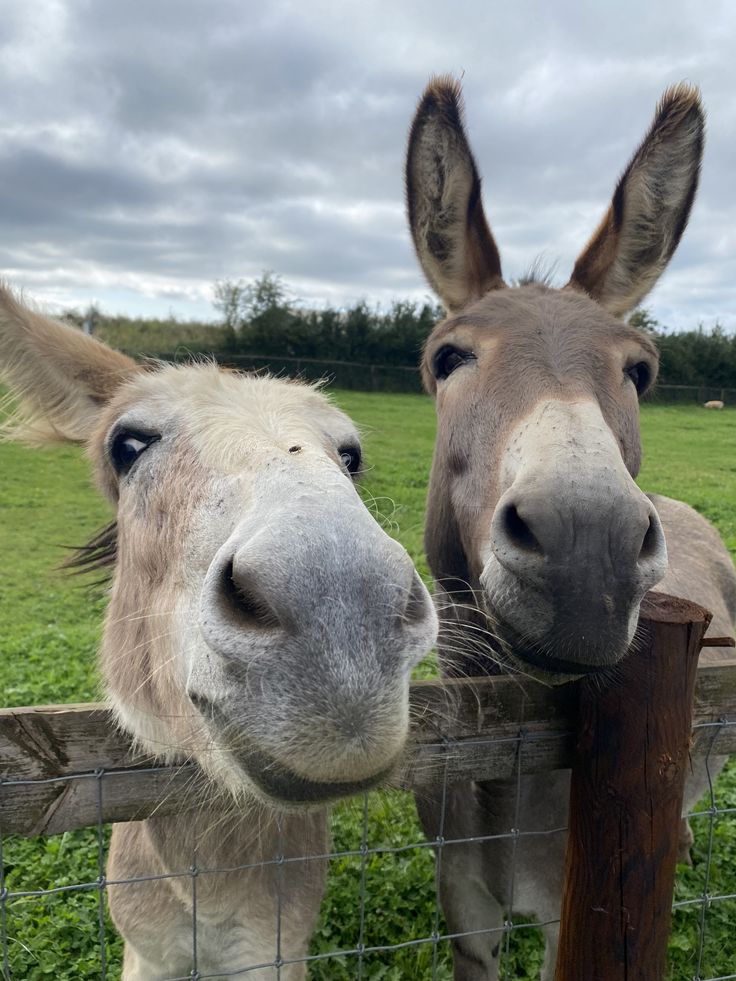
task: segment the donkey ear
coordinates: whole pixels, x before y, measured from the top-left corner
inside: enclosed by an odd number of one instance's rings
[[[569,286],[582,289],[615,315],[621,316],[637,306],[654,285],[674,253],[687,223],[698,183],[704,140],[704,114],[698,89],[683,83],[668,89],[659,102],[651,128],[630,162],[617,186],[610,206],[599,227],[576,262]]]
[[[503,285],[499,253],[486,221],[481,200],[481,180],[463,127],[460,83],[448,76],[431,79],[419,104],[410,132],[406,165],[406,188],[409,222],[416,251],[423,270],[430,284],[449,310],[455,310],[492,289]]]
[[[9,388],[9,398],[17,407],[14,417],[2,427],[8,436],[35,444],[59,441],[84,442],[91,434],[101,409],[122,383],[141,370],[134,361],[75,329],[36,313],[19,303],[8,290],[0,286],[0,375]]]

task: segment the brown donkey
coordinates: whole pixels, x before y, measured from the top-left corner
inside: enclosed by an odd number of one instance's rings
[[[161,759],[186,756],[198,762],[210,778],[209,794],[184,814],[114,826],[107,874],[110,882],[147,877],[143,881],[108,886],[112,916],[125,939],[124,981],[144,981],[248,971],[248,978],[304,978],[304,965],[287,962],[304,956],[323,892],[324,861],[273,863],[277,856],[323,855],[328,849],[326,802],[374,786],[402,753],[408,730],[408,686],[411,667],[433,646],[437,620],[428,594],[404,549],[386,535],[363,506],[353,483],[362,465],[359,438],[353,423],[314,388],[297,382],[225,372],[212,365],[142,367],[78,331],[33,313],[0,289],[0,370],[21,405],[12,434],[34,442],[62,440],[85,444],[101,489],[116,508],[116,533],[106,536],[115,553],[110,602],[99,659],[108,697],[120,723],[146,753]],[[192,867],[199,869],[194,903]]]
[[[650,338],[618,319],[640,303],[670,260],[685,227],[697,186],[703,141],[703,113],[697,91],[682,84],[665,92],[648,133],[625,170],[599,228],[578,259],[568,285],[558,290],[538,281],[507,289],[502,277],[499,253],[483,213],[478,172],[463,128],[460,87],[450,78],[433,79],[420,102],[410,134],[406,173],[409,221],[421,267],[449,312],[427,341],[423,362],[424,385],[436,400],[438,431],[429,492],[425,543],[444,619],[440,631],[441,664],[448,675],[522,671],[554,683],[608,669],[624,657],[635,635],[641,598],[653,586],[696,600],[714,612],[712,632],[732,634],[736,617],[736,577],[730,557],[714,529],[688,506],[664,497],[646,497],[635,484],[641,457],[637,400],[656,379],[657,352]],[[537,914],[544,923],[558,918],[564,836],[543,834],[444,848],[440,888],[450,933],[467,934],[454,942],[455,978],[469,981],[496,979],[504,908]],[[565,826],[569,776],[556,773],[522,779],[517,823],[517,782],[456,785],[449,790],[442,833],[447,839],[520,831],[545,832]],[[417,803],[427,832],[437,834],[442,806],[426,799]],[[557,926],[549,924],[543,978],[553,976]],[[703,787],[694,778],[688,794],[692,801]]]

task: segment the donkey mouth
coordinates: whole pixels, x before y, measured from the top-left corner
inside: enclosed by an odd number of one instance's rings
[[[251,741],[244,741],[242,735],[238,741],[229,741],[228,749],[233,759],[260,795],[272,804],[281,804],[294,807],[324,804],[370,790],[384,782],[394,769],[395,761],[366,778],[346,781],[316,781],[295,772],[267,753],[254,747]],[[233,731],[233,722],[216,703],[201,694],[189,692],[189,697],[197,708],[220,733]]]
[[[238,759],[250,779],[264,795],[271,800],[294,806],[316,804],[323,804],[372,789],[386,779],[390,772],[390,768],[382,770],[369,778],[351,781],[313,781],[292,771],[266,754],[256,750],[249,750]]]
[[[499,619],[497,612],[494,616],[494,631],[499,636],[505,657],[511,662],[516,662],[525,668],[532,667],[536,672],[545,674],[543,680],[549,680],[549,676],[563,676],[568,680],[586,675],[598,674],[610,669],[611,663],[594,663],[561,658],[550,652],[546,652],[532,646],[519,635],[508,623]],[[550,651],[554,649],[554,641],[548,644]]]
[[[577,676],[594,674],[606,670],[611,665],[598,665],[566,660],[552,655],[539,653],[528,648],[521,648],[514,646],[509,652],[511,657],[548,674],[558,674],[570,676]]]

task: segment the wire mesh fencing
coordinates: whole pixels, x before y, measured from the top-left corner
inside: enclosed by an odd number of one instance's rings
[[[329,863],[331,870],[323,911],[309,951],[296,958],[284,957],[278,941],[271,960],[239,963],[230,970],[210,973],[198,961],[197,885],[201,879],[246,870],[252,866],[201,867],[196,851],[185,868],[128,879],[107,879],[106,864],[109,829],[102,821],[106,772],[100,771],[61,778],[65,785],[89,781],[100,796],[100,819],[94,828],[35,841],[0,834],[0,937],[4,978],[66,977],[111,979],[119,977],[121,946],[107,916],[106,895],[110,889],[144,881],[178,878],[189,882],[192,903],[190,972],[173,978],[250,977],[269,968],[272,978],[287,977],[284,969],[295,962],[305,964],[312,978],[450,978],[450,940],[481,934],[491,946],[501,946],[501,979],[533,978],[542,960],[541,922],[516,915],[511,904],[501,927],[452,933],[446,928],[436,887],[446,851],[504,838],[513,850],[519,840],[540,837],[552,839],[564,836],[566,827],[520,830],[521,818],[502,834],[455,840],[445,836],[443,827],[435,838],[425,838],[413,817],[411,796],[396,791],[372,794],[338,810],[333,823],[334,846],[329,852],[285,859],[276,852],[268,862],[277,868],[292,863]],[[736,796],[727,783],[722,796],[716,779],[704,799],[689,815],[694,825],[696,857],[693,869],[682,868],[677,884],[671,952],[671,978],[716,981],[735,977],[736,947],[732,926],[736,916],[736,889],[723,884],[736,883],[736,854],[720,851],[719,840],[736,841]],[[40,781],[3,781],[2,790],[37,787]],[[530,736],[521,730],[517,743],[520,761]],[[703,730],[735,726],[736,719],[703,726]],[[731,785],[736,784],[736,768],[730,768]],[[441,752],[452,752],[448,745],[436,747]],[[73,861],[64,855],[79,850]],[[64,881],[80,873],[79,881]]]
[[[122,946],[108,915],[108,900],[113,890],[138,889],[145,883],[176,881],[190,914],[186,971],[172,971],[167,981],[228,977],[290,979],[303,971],[310,979],[450,979],[452,942],[479,944],[498,955],[500,979],[538,978],[545,952],[539,928],[555,927],[557,916],[538,920],[519,890],[519,871],[533,842],[551,855],[562,853],[567,824],[553,813],[537,824],[525,810],[527,778],[563,773],[575,752],[574,686],[551,689],[499,677],[479,682],[425,683],[413,686],[414,737],[411,756],[396,783],[437,804],[438,825],[428,835],[417,822],[413,795],[405,790],[376,791],[333,808],[331,847],[302,853],[285,847],[276,813],[273,852],[255,863],[209,864],[195,845],[177,867],[128,876],[108,876],[109,821],[159,816],[186,822],[194,767],[130,765],[122,741],[98,706],[3,712],[0,721],[0,948],[4,979],[112,979],[120,977]],[[721,765],[736,740],[736,662],[732,659],[699,674],[693,741],[695,771],[704,761],[705,795],[689,813],[695,837],[692,867],[680,866],[675,892],[668,978],[674,981],[723,981],[736,975],[736,764]],[[211,963],[211,917],[202,900],[212,882],[231,875],[260,876],[267,869],[275,888],[269,955]],[[488,848],[503,846],[509,872],[502,920],[451,929],[444,917],[440,882],[459,854],[472,854],[471,864]],[[471,778],[484,782],[486,795],[501,787],[513,804],[503,825],[489,833],[455,836],[449,816],[452,795]],[[319,882],[328,868],[326,892],[309,946],[297,951],[287,929],[295,897],[282,888],[296,869]]]
[[[79,957],[68,977],[109,979],[119,977],[121,949],[106,912],[106,895],[111,890],[143,882],[177,879],[189,882],[191,893],[191,968],[187,974],[171,974],[166,980],[259,976],[267,968],[279,980],[291,964],[305,964],[312,978],[351,978],[406,977],[441,979],[451,977],[449,941],[481,933],[492,946],[499,944],[504,952],[502,978],[518,977],[513,961],[529,956],[540,959],[539,924],[510,914],[501,927],[451,933],[445,927],[437,885],[443,857],[448,850],[504,838],[514,850],[520,838],[564,836],[564,826],[540,830],[512,827],[500,834],[457,839],[446,837],[443,820],[436,836],[427,839],[416,821],[411,794],[397,790],[367,794],[355,802],[339,806],[333,820],[333,848],[327,852],[286,858],[277,852],[256,867],[328,863],[331,869],[322,914],[309,951],[298,957],[283,956],[280,903],[272,959],[240,963],[230,969],[210,973],[199,958],[198,883],[207,878],[252,870],[255,865],[202,866],[195,851],[181,869],[122,879],[107,878],[106,865],[109,828],[104,824],[106,779],[118,779],[124,771],[97,771],[41,780],[2,780],[0,794],[41,790],[50,783],[72,794],[74,785],[89,783],[99,799],[99,819],[93,828],[44,839],[28,839],[0,834],[0,938],[5,978],[14,979],[46,976],[65,977],[66,956]],[[521,780],[524,751],[536,738],[522,729],[513,741],[518,760],[517,779]],[[452,742],[446,741],[423,748],[449,760],[453,752]],[[474,749],[498,751],[498,739],[477,739]],[[64,852],[80,848],[84,858],[67,868]],[[520,934],[529,934],[529,953],[516,941]],[[39,886],[39,866],[44,866],[40,878],[65,884]],[[78,870],[88,874],[78,881],[64,882]],[[42,946],[33,951],[34,935],[43,934]],[[446,795],[448,770],[445,766],[441,794]],[[70,943],[68,930],[80,931]],[[54,964],[43,958],[60,957]],[[500,741],[508,748],[509,737]]]
[[[729,762],[721,774],[723,762],[716,747],[722,739],[736,733],[736,717],[722,717],[714,721],[696,722],[693,728],[694,741],[702,740],[706,748],[703,761],[707,784],[706,793],[686,815],[693,831],[692,866],[681,868],[676,885],[673,904],[672,955],[677,954],[687,969],[671,975],[689,981],[725,981],[736,978],[736,935],[733,930],[736,917],[736,761]]]

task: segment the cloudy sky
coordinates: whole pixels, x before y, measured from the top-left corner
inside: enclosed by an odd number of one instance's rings
[[[486,209],[500,247],[507,277],[519,276],[537,255],[554,264],[561,283],[608,202],[616,178],[648,125],[657,99],[666,85],[685,78],[701,86],[709,117],[704,176],[689,228],[668,273],[647,302],[655,316],[675,328],[719,321],[736,331],[736,8],[725,2],[602,0],[375,2],[180,0],[3,0],[0,22],[0,274],[53,309],[97,302],[109,312],[214,318],[210,291],[216,278],[252,278],[266,268],[278,272],[304,303],[388,302],[397,297],[428,295],[413,255],[404,217],[402,171],[406,133],[417,98],[432,72],[463,74],[469,130],[484,178]]]

